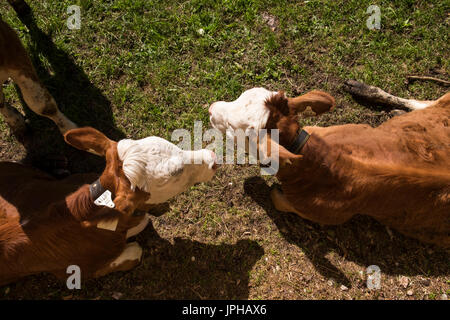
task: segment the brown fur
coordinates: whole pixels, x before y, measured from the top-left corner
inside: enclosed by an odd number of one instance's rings
[[[303,217],[321,224],[342,224],[356,214],[363,214],[371,216],[383,223],[409,236],[445,247],[450,247],[450,129],[449,125],[450,113],[450,92],[423,110],[418,110],[393,118],[376,128],[365,125],[352,124],[327,127],[307,127],[303,128],[312,135],[301,152],[302,158],[286,151],[280,154],[280,158],[291,158],[292,165],[281,166],[277,176],[282,184],[284,198],[275,192],[272,196],[276,206],[282,210],[288,208],[295,208],[295,212]],[[281,93],[266,102],[271,111],[267,125],[267,129],[280,128],[280,146],[287,148],[295,138],[299,126],[297,120],[297,110]],[[317,96],[319,101],[327,101],[326,92]],[[334,102],[330,95],[328,108],[332,109]],[[314,97],[309,93],[308,102],[302,105],[309,104]],[[301,96],[295,102],[302,102]],[[286,103],[290,110],[286,112]]]
[[[126,244],[126,234],[129,229],[139,224],[142,217],[132,217],[133,210],[143,207],[150,194],[138,190],[132,193],[128,180],[121,169],[122,164],[117,153],[117,143],[106,138],[103,134],[92,128],[82,128],[68,131],[65,136],[67,143],[76,141],[76,147],[84,150],[100,145],[104,147],[96,150],[106,157],[106,167],[100,178],[102,185],[113,193],[114,209],[96,206],[90,196],[89,186],[97,177],[92,174],[74,175],[62,180],[57,180],[38,170],[15,163],[0,162],[0,285],[8,283],[25,276],[42,272],[50,272],[60,278],[67,277],[66,270],[69,265],[78,265],[81,269],[83,280],[117,270],[122,270],[127,266],[133,266],[137,263],[129,260],[115,268],[108,267],[110,263],[122,253]],[[118,217],[119,221],[116,231],[103,230],[96,227],[98,221],[111,217]]]

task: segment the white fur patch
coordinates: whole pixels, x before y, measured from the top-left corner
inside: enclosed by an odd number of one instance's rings
[[[436,101],[420,101],[412,99],[409,100],[409,107],[410,105],[411,109],[416,110],[424,109],[426,108],[435,102]]]
[[[210,121],[212,126],[222,132],[230,131],[231,133],[238,129],[242,129],[246,134],[250,128],[256,131],[265,128],[270,112],[268,108],[265,105],[265,101],[272,96],[277,93],[263,88],[254,88],[246,91],[239,96],[239,98],[234,101],[230,102],[221,101],[213,103],[210,108]]]
[[[127,244],[124,250],[110,265],[111,267],[115,267],[120,265],[126,261],[131,261],[140,260],[142,256],[142,249],[137,242],[132,242]]]
[[[151,194],[148,203],[161,203],[184,191],[189,187],[196,183],[209,181],[213,176],[215,170],[212,168],[215,162],[215,156],[213,152],[205,149],[196,151],[184,151],[173,144],[159,137],[150,137],[139,140],[135,140],[127,139],[119,141],[117,148],[119,157],[123,162],[123,169],[124,173],[129,180],[133,191],[136,187]],[[200,160],[199,164],[195,164],[192,159]]]

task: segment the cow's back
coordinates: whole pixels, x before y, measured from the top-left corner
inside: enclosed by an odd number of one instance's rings
[[[439,99],[426,109],[413,111],[403,115],[395,117],[379,126],[377,130],[398,137],[402,144],[407,148],[404,152],[409,154],[408,161],[410,165],[420,167],[433,167],[437,169],[446,171],[450,173],[450,92]]]
[[[445,171],[450,174],[450,92],[426,109],[413,111],[403,115],[394,117],[375,128],[362,124],[351,124],[326,127],[304,127],[305,130],[323,140],[328,148],[332,150],[338,150],[341,155],[348,156],[354,160],[367,164],[409,167],[413,168]]]
[[[366,214],[407,234],[427,242],[436,243],[445,247],[450,247],[450,131],[449,122],[450,116],[449,95],[447,94],[430,107],[393,118],[376,128],[362,124],[353,124],[325,127],[304,127],[312,136],[302,151],[303,159],[295,166],[282,167],[277,175],[282,183],[284,193],[297,210],[317,223],[330,224],[341,223],[355,214]]]

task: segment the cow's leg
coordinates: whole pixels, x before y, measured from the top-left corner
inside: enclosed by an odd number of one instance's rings
[[[139,224],[132,228],[128,229],[126,236],[127,239],[131,237],[135,236],[144,230],[148,224],[150,220],[150,218],[149,214],[145,214]]]
[[[74,123],[67,118],[58,108],[54,99],[40,81],[31,66],[27,66],[26,72],[15,72],[10,76],[19,87],[22,93],[22,95],[26,103],[31,110],[40,115],[44,116],[53,120],[63,134],[69,130],[77,127]]]
[[[17,110],[6,103],[4,95],[0,83],[0,112],[16,137],[18,137],[21,141],[25,137],[26,131],[26,126],[24,117]]]
[[[99,270],[95,273],[95,277],[99,277],[103,276],[112,272],[121,271],[125,271],[129,270],[133,268],[139,264],[142,256],[142,249],[137,242],[132,242],[127,244],[125,248],[119,256],[105,267]]]
[[[412,99],[406,99],[397,97],[390,94],[386,92],[379,88],[372,86],[356,81],[352,80],[347,80],[344,85],[344,90],[354,95],[370,102],[380,104],[387,105],[394,108],[405,108],[411,110],[416,110],[423,109],[429,106],[436,101],[420,101]]]
[[[273,189],[270,194],[272,202],[277,210],[283,212],[289,212],[298,214],[301,217],[305,219],[309,219],[308,217],[297,210],[296,210],[281,191],[277,189]]]
[[[273,203],[275,207],[278,211],[295,213],[302,218],[324,225],[336,225],[344,223],[350,219],[354,214],[350,212],[335,214],[334,212],[326,211],[322,211],[322,213],[317,214],[317,211],[314,215],[310,214],[306,214],[299,211],[293,206],[281,191],[277,189],[273,189],[271,192],[271,198]]]

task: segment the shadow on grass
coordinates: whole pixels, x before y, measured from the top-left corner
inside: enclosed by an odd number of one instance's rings
[[[54,276],[45,274],[28,277],[0,289],[0,299],[61,299],[68,296],[72,299],[113,299],[113,295],[119,294],[123,299],[248,299],[249,293],[249,274],[256,262],[261,258],[264,253],[263,249],[255,241],[247,240],[240,240],[233,244],[225,244],[213,245],[176,237],[171,241],[161,238],[150,223],[144,231],[136,237],[144,250],[143,259],[140,265],[130,271],[113,273],[102,278],[83,281],[81,290],[68,290],[63,282],[58,281]],[[7,297],[2,294],[6,287],[10,288]]]
[[[254,265],[263,255],[264,251],[256,241],[246,240],[240,240],[233,244],[208,244],[182,238],[175,238],[171,241],[161,238],[151,225],[137,238],[147,240],[144,261],[131,276],[136,282],[141,284],[146,292],[136,293],[136,298],[165,299],[248,299],[249,291],[249,275]]]
[[[348,261],[352,261],[366,268],[371,265],[378,265],[383,273],[387,274],[437,276],[450,274],[448,263],[450,256],[445,250],[407,238],[393,230],[391,231],[373,219],[367,216],[356,216],[346,223],[338,226],[323,226],[306,220],[292,213],[278,212],[273,205],[269,196],[271,188],[261,177],[253,177],[246,180],[244,184],[244,191],[265,210],[276,225],[284,238],[290,243],[294,244],[303,250],[318,272],[327,278],[332,278],[341,284],[350,287],[351,283],[347,275],[332,263],[327,256],[334,252]]]
[[[249,274],[255,264],[264,254],[263,248],[254,241],[241,240],[234,244],[212,245],[186,239],[176,238],[171,241],[161,238],[151,224],[136,238],[144,249],[143,262],[136,268],[127,272],[118,272],[99,279],[83,282],[81,290],[71,291],[51,275],[39,275],[28,277],[4,287],[10,288],[10,292],[6,298],[19,299],[36,299],[57,298],[72,295],[76,298],[111,298],[115,292],[123,293],[123,298],[134,299],[247,299],[249,294]],[[37,25],[31,11],[19,12],[19,19],[29,28],[31,37],[30,54],[39,77],[55,99],[61,111],[80,126],[93,126],[115,140],[125,137],[115,126],[110,102],[89,80],[88,76],[74,62],[68,54],[54,45],[50,36],[42,32]],[[25,107],[33,137],[32,147],[27,149],[28,157],[34,166],[45,170],[47,165],[35,161],[47,156],[52,152],[64,153],[74,165],[70,170],[74,172],[89,172],[101,170],[104,166],[103,159],[74,149],[65,144],[57,128],[51,121],[36,115]],[[49,74],[37,57],[43,55],[52,67],[53,75]],[[162,211],[155,214],[161,215]]]
[[[29,47],[31,59],[39,77],[54,98],[60,110],[80,127],[91,126],[101,131],[110,138],[116,140],[123,139],[125,136],[115,125],[110,102],[95,85],[91,83],[88,77],[66,52],[56,47],[53,42],[50,35],[45,34],[37,25],[32,10],[21,10],[17,13],[20,19],[29,30],[32,41]],[[30,136],[31,141],[27,146],[27,155],[25,163],[30,163],[34,166],[47,171],[51,170],[55,165],[51,155],[63,155],[70,160],[69,171],[74,172],[84,172],[101,171],[104,166],[104,159],[75,149],[67,145],[56,126],[52,121],[34,114],[30,109],[24,108],[29,126],[31,131]],[[51,66],[52,74],[42,65],[39,56],[43,56]],[[22,105],[26,105],[22,98]]]

